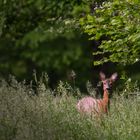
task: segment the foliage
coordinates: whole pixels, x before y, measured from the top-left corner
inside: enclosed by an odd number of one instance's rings
[[[122,96],[126,97],[130,97],[133,96],[131,97],[140,96],[140,89],[138,85],[138,81],[134,81],[136,82],[132,81],[131,77],[130,79],[129,77],[124,84],[124,88],[125,87],[122,92],[121,95]]]
[[[31,77],[32,70],[35,69],[38,71],[46,71],[50,72],[55,71],[57,76],[64,75],[66,66],[69,70],[69,67],[80,58],[84,58],[85,56],[83,52],[83,47],[81,44],[85,41],[78,43],[81,38],[80,31],[77,19],[81,13],[89,12],[89,8],[84,0],[83,1],[71,0],[73,1],[62,0],[59,4],[57,0],[53,0],[53,2],[49,0],[45,1],[46,0],[28,0],[24,1],[14,0],[3,0],[0,4],[0,49],[1,55],[0,62],[0,68],[1,76],[6,75],[10,73],[14,74],[21,78],[26,77]]]
[[[95,60],[94,63],[95,65],[99,65],[103,63],[111,61],[111,62],[115,62],[120,63],[125,65],[132,64],[139,61],[140,57],[140,46],[139,48],[140,42],[140,4],[138,0],[132,1],[133,0],[122,1],[118,0],[114,0],[109,2],[105,2],[99,7],[95,8],[93,13],[91,14],[87,14],[85,18],[81,18],[80,22],[83,27],[85,32],[89,34],[91,40],[96,40],[101,41],[101,42],[98,48],[98,51],[93,53],[94,56],[98,56],[98,60]]]
[[[32,140],[43,140],[48,139],[52,140],[57,139],[68,139],[72,140],[75,139],[79,140],[84,139],[96,139],[94,140],[106,139],[115,140],[113,139],[126,140],[130,139],[132,140],[136,140],[140,139],[140,118],[140,114],[139,110],[140,106],[140,98],[131,98],[127,99],[123,97],[120,97],[116,94],[111,102],[111,108],[109,114],[102,117],[102,119],[92,118],[91,117],[82,115],[78,113],[75,107],[78,100],[72,96],[73,92],[69,91],[67,96],[67,88],[62,81],[58,87],[56,96],[53,96],[54,92],[48,87],[43,85],[48,84],[43,82],[49,82],[46,75],[46,81],[42,82],[43,78],[36,82],[38,83],[37,89],[38,95],[36,96],[32,87],[32,83],[27,86],[25,81],[19,83],[14,77],[11,77],[7,83],[4,79],[0,81],[0,137],[1,140],[11,139]],[[59,91],[64,95],[65,96],[60,96]]]

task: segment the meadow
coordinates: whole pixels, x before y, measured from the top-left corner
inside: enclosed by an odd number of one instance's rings
[[[48,79],[46,77],[46,81],[39,80],[36,85],[36,94],[32,82],[26,86],[26,81],[19,82],[13,77],[11,77],[8,82],[2,79],[0,81],[0,140],[140,140],[140,100],[139,96],[133,96],[129,97],[125,96],[127,92],[132,93],[136,92],[139,94],[138,88],[134,88],[132,92],[131,88],[127,83],[121,95],[118,90],[114,91],[113,96],[111,100],[110,110],[108,115],[104,115],[99,119],[95,118],[85,115],[81,115],[76,109],[76,104],[78,100],[83,96],[78,89],[74,88],[74,90],[68,83],[60,82],[57,88],[53,90],[47,86]]]

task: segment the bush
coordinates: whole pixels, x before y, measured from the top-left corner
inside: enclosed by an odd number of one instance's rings
[[[93,118],[79,114],[75,107],[77,100],[76,96],[73,96],[73,90],[68,90],[68,83],[67,88],[63,82],[60,82],[57,90],[53,91],[47,87],[42,83],[44,82],[38,84],[37,89],[38,94],[36,94],[32,88],[32,84],[27,85],[23,82],[19,83],[12,77],[9,83],[4,80],[0,80],[0,140],[8,140],[12,139],[17,140],[44,140],[48,139],[53,140],[61,140],[65,139],[70,140],[76,139],[77,140],[93,139],[97,140],[108,139],[112,140],[116,139],[123,140],[136,140],[140,139],[140,112],[139,110],[140,106],[140,102],[139,98],[133,98],[127,99],[124,97],[115,95],[111,102],[111,108],[108,116],[104,115],[102,119]],[[59,93],[61,90],[61,96]],[[53,95],[55,91],[55,96]]]

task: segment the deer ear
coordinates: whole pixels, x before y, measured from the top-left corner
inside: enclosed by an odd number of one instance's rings
[[[101,80],[105,80],[106,77],[104,73],[102,72],[99,73],[100,77]]]
[[[115,74],[112,74],[111,79],[113,82],[117,79],[118,74],[117,73],[113,73]]]

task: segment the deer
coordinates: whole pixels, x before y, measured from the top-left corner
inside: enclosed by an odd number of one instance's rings
[[[116,81],[118,75],[117,73],[113,73],[110,78],[106,78],[106,75],[102,72],[99,73],[101,81],[103,85],[103,98],[101,99],[97,99],[90,96],[85,97],[79,100],[77,104],[77,108],[79,112],[86,114],[93,115],[97,116],[97,115],[108,114],[108,108],[110,101],[109,97],[110,89],[112,88],[112,84]]]

